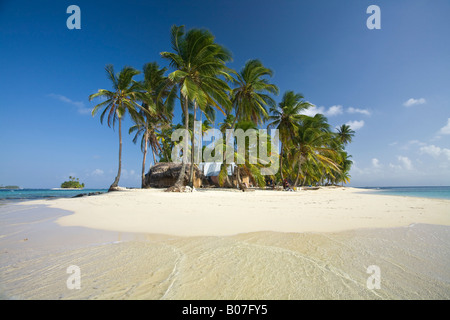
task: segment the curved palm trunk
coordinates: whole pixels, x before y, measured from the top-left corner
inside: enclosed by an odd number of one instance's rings
[[[225,179],[226,188],[227,187],[232,187],[233,184],[232,184],[228,175],[228,172]],[[223,166],[227,165],[225,164],[225,160],[221,165],[221,169],[222,171],[222,166]]]
[[[175,184],[176,189],[177,188],[181,188],[184,184],[185,173],[186,167],[186,160],[187,158],[185,154],[183,154],[182,161],[182,166],[180,171],[179,176]],[[189,121],[188,102],[187,97],[185,97],[185,104],[184,108],[185,120],[185,129],[186,134],[184,138],[183,139],[183,143],[186,143],[186,147],[187,147],[187,135],[189,127]],[[184,148],[183,149],[183,153],[187,152],[187,148]]]
[[[148,141],[148,131],[147,133],[146,131],[144,140],[145,144],[143,157],[142,170],[142,177],[141,188],[145,188],[146,187],[145,178],[145,166],[147,153]]]
[[[121,164],[122,148],[122,144],[121,125],[121,119],[120,117],[118,118],[119,122],[119,166],[117,175],[113,183],[110,187],[109,190],[114,190],[114,188],[118,187],[118,185],[121,173]]]

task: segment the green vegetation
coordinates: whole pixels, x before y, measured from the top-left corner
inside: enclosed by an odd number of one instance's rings
[[[281,146],[279,152],[280,170],[272,178],[259,175],[261,164],[253,164],[246,159],[243,164],[239,164],[236,177],[240,187],[244,188],[239,176],[241,172],[247,174],[255,185],[263,186],[265,181],[272,180],[279,184],[286,179],[294,186],[309,185],[344,184],[350,181],[351,156],[344,149],[351,141],[355,133],[347,124],[333,130],[324,115],[306,116],[304,111],[311,107],[303,95],[295,91],[289,90],[284,93],[280,103],[276,103],[274,97],[279,94],[279,88],[270,80],[274,72],[257,59],[249,59],[239,72],[227,67],[232,58],[230,51],[216,42],[211,32],[203,29],[191,29],[186,31],[184,26],[174,26],[170,30],[171,51],[160,52],[161,57],[168,61],[168,68],[160,67],[155,61],[144,66],[144,81],[136,81],[132,79],[141,72],[131,67],[125,67],[116,75],[112,65],[106,65],[107,75],[112,84],[112,91],[102,89],[88,97],[91,100],[100,96],[104,101],[95,106],[92,113],[93,117],[102,108],[100,122],[107,116],[107,123],[111,128],[118,120],[119,128],[119,169],[111,189],[117,186],[120,178],[122,145],[121,120],[128,112],[135,124],[129,130],[129,134],[134,133],[133,143],[141,139],[140,147],[143,153],[142,172],[142,187],[145,187],[145,166],[147,151],[150,145],[154,162],[169,162],[175,142],[171,141],[171,135],[174,130],[184,128],[194,133],[194,121],[199,119],[202,123],[202,131],[215,126],[215,113],[219,110],[224,116],[223,122],[216,125],[223,133],[227,129],[255,129],[270,128],[279,130]],[[181,109],[181,123],[173,123],[175,106],[177,100]],[[183,165],[175,185],[179,186],[184,180],[186,161],[183,156]],[[193,163],[195,138],[191,133],[190,150],[188,155]],[[225,164],[218,179],[223,183],[228,180]],[[189,185],[193,183],[193,165],[189,173]],[[170,69],[168,76],[163,75]]]
[[[230,70],[226,68],[226,62],[231,61],[231,53],[224,47],[216,43],[214,37],[209,31],[201,29],[192,29],[186,32],[184,26],[177,26],[173,25],[171,29],[171,40],[173,52],[162,52],[161,56],[169,61],[171,67],[175,69],[168,77],[168,85],[178,91],[183,114],[184,114],[184,128],[189,131],[189,105],[193,103],[194,119],[195,121],[198,109],[207,115],[206,110],[212,107],[217,109],[224,113],[224,109],[228,111],[231,107],[231,102],[229,98],[230,88],[226,80],[231,80]],[[179,177],[175,186],[180,186],[184,180],[186,162],[183,156],[183,162]],[[194,163],[194,142],[195,137],[191,133],[191,163]],[[189,180],[189,184],[192,188],[193,182],[193,166],[190,166]]]
[[[11,186],[7,185],[9,186],[0,186],[0,189],[20,189],[20,187],[18,186]]]
[[[103,89],[99,89],[98,92],[89,96],[89,100],[99,97],[105,99],[104,101],[94,107],[92,111],[93,117],[101,109],[103,109],[100,118],[101,123],[103,123],[104,118],[107,114],[107,125],[114,128],[117,120],[119,128],[119,163],[117,176],[109,189],[112,190],[117,187],[120,178],[121,172],[122,146],[122,133],[121,129],[122,119],[128,110],[131,113],[134,119],[138,119],[137,109],[142,107],[136,102],[143,93],[140,89],[140,85],[132,79],[141,72],[131,67],[126,66],[117,74],[115,74],[113,65],[107,65],[105,69],[107,74],[107,76],[112,83],[113,91]],[[142,108],[143,112],[148,112],[146,109]],[[149,105],[150,109],[154,107],[153,105]]]
[[[142,102],[142,110],[139,111],[139,117],[133,117],[136,124],[129,129],[129,134],[135,133],[133,140],[135,144],[141,135],[141,150],[143,153],[143,157],[141,179],[141,187],[145,189],[145,166],[148,146],[150,146],[152,153],[154,163],[156,163],[156,155],[161,149],[161,145],[156,134],[164,128],[170,128],[171,118],[166,115],[173,110],[174,96],[170,96],[170,91],[166,85],[167,79],[164,74],[168,68],[160,68],[156,62],[148,63],[144,66],[144,80],[139,83],[142,90],[141,96]],[[162,103],[166,100],[166,104]]]
[[[66,181],[61,184],[61,188],[72,188],[81,189],[85,187],[85,185],[86,184],[82,183],[80,185],[79,178],[74,178],[76,177],[69,176],[69,181]]]

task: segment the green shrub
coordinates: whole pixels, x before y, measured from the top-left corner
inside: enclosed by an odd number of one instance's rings
[[[83,183],[80,184],[79,179],[74,177],[69,176],[69,181],[66,181],[61,184],[61,188],[80,188],[80,189],[85,187],[85,184]]]

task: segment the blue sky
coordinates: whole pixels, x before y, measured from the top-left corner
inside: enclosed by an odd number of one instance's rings
[[[96,103],[88,101],[88,96],[101,88],[111,88],[104,71],[105,64],[113,64],[118,71],[127,64],[139,69],[147,62],[156,61],[161,65],[168,65],[158,54],[162,51],[170,51],[170,27],[174,24],[209,29],[233,54],[232,68],[239,69],[250,59],[257,58],[274,71],[273,82],[279,86],[281,94],[274,99],[279,102],[284,91],[291,90],[302,93],[315,107],[311,112],[323,112],[334,127],[348,122],[357,131],[353,143],[347,148],[355,163],[351,173],[353,186],[450,185],[450,2],[446,0],[422,1],[415,0],[269,1],[224,0],[208,1],[193,0],[187,1],[0,1],[0,85],[2,92],[0,103],[0,185],[13,184],[31,188],[55,188],[70,175],[75,175],[90,188],[108,188],[117,173],[118,133],[91,116],[89,111]],[[142,154],[124,129],[122,186],[139,187]],[[81,30],[68,30],[66,8],[73,3],[81,8]],[[381,30],[369,30],[366,25],[368,5],[377,4],[381,10]],[[132,124],[127,120],[125,128]]]

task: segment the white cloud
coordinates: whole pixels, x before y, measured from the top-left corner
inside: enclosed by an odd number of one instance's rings
[[[312,117],[319,113],[322,114],[324,113],[324,107],[318,107],[314,105],[313,105],[307,109],[301,111],[300,114],[301,114]]]
[[[413,166],[411,160],[407,157],[402,156],[398,156],[397,158],[400,163],[401,163],[402,167],[403,168],[407,170],[413,170]]]
[[[409,150],[411,147],[416,146],[420,146],[418,147],[424,146],[427,144],[417,140],[410,140],[405,144],[399,147],[400,149],[405,150]]]
[[[74,101],[70,99],[65,96],[58,94],[54,94],[52,93],[47,95],[50,97],[56,99],[65,103],[73,105],[73,106],[77,107],[79,113],[82,114],[90,114],[92,111],[92,109],[88,108],[86,108],[84,103],[80,101]]]
[[[448,118],[447,123],[447,125],[446,125],[440,129],[439,134],[448,135],[450,135],[450,118]]]
[[[401,169],[401,166],[395,165],[391,163],[389,163],[389,167],[392,169]]]
[[[445,148],[441,148],[434,145],[428,145],[420,148],[420,151],[423,155],[424,153],[430,155],[435,158],[437,158],[442,155],[445,156],[450,162],[450,149]]]
[[[433,145],[428,145],[430,146],[425,146],[420,148],[420,152],[428,154],[434,157],[438,157],[441,153],[441,149],[440,148]]]
[[[357,113],[362,114],[369,116],[371,115],[371,112],[369,110],[365,109],[362,109],[350,107],[346,109],[347,113],[353,114]]]
[[[126,179],[136,179],[140,177],[140,175],[134,170],[133,169],[129,170],[123,168],[121,172],[123,178]]]
[[[427,101],[423,98],[418,99],[410,98],[410,99],[406,101],[403,105],[406,107],[412,107],[410,106],[425,104],[426,102]]]
[[[302,114],[313,117],[317,114],[322,114],[326,116],[335,116],[343,113],[343,107],[340,105],[331,106],[330,108],[326,109],[326,108],[322,106],[318,107],[315,105],[311,105],[313,106],[309,108],[300,112]]]
[[[328,108],[328,109],[323,106],[317,107],[316,105],[312,105],[312,107],[302,111],[301,114],[302,114],[313,117],[317,114],[322,114],[329,117],[335,116],[339,115],[344,114],[344,107],[341,105],[334,105]],[[371,112],[367,109],[362,109],[350,107],[346,109],[345,108],[345,112],[351,114],[361,114],[369,116],[371,115]]]
[[[442,154],[446,156],[449,162],[450,160],[450,149],[448,149],[444,148],[443,150],[442,148]]]
[[[421,146],[426,145],[426,144],[418,140],[410,140],[409,142],[408,140],[408,145],[417,145]]]
[[[325,115],[329,116],[333,116],[338,115],[343,113],[343,107],[340,105],[336,105],[329,108]]]
[[[378,159],[377,158],[373,158],[371,162],[372,162],[372,166],[375,168],[380,168],[381,166],[381,165]]]
[[[345,124],[349,125],[352,130],[356,131],[362,128],[365,124],[366,123],[362,120],[360,121],[350,121]]]
[[[91,174],[91,175],[96,176],[100,176],[104,174],[104,171],[100,169],[95,169]]]

